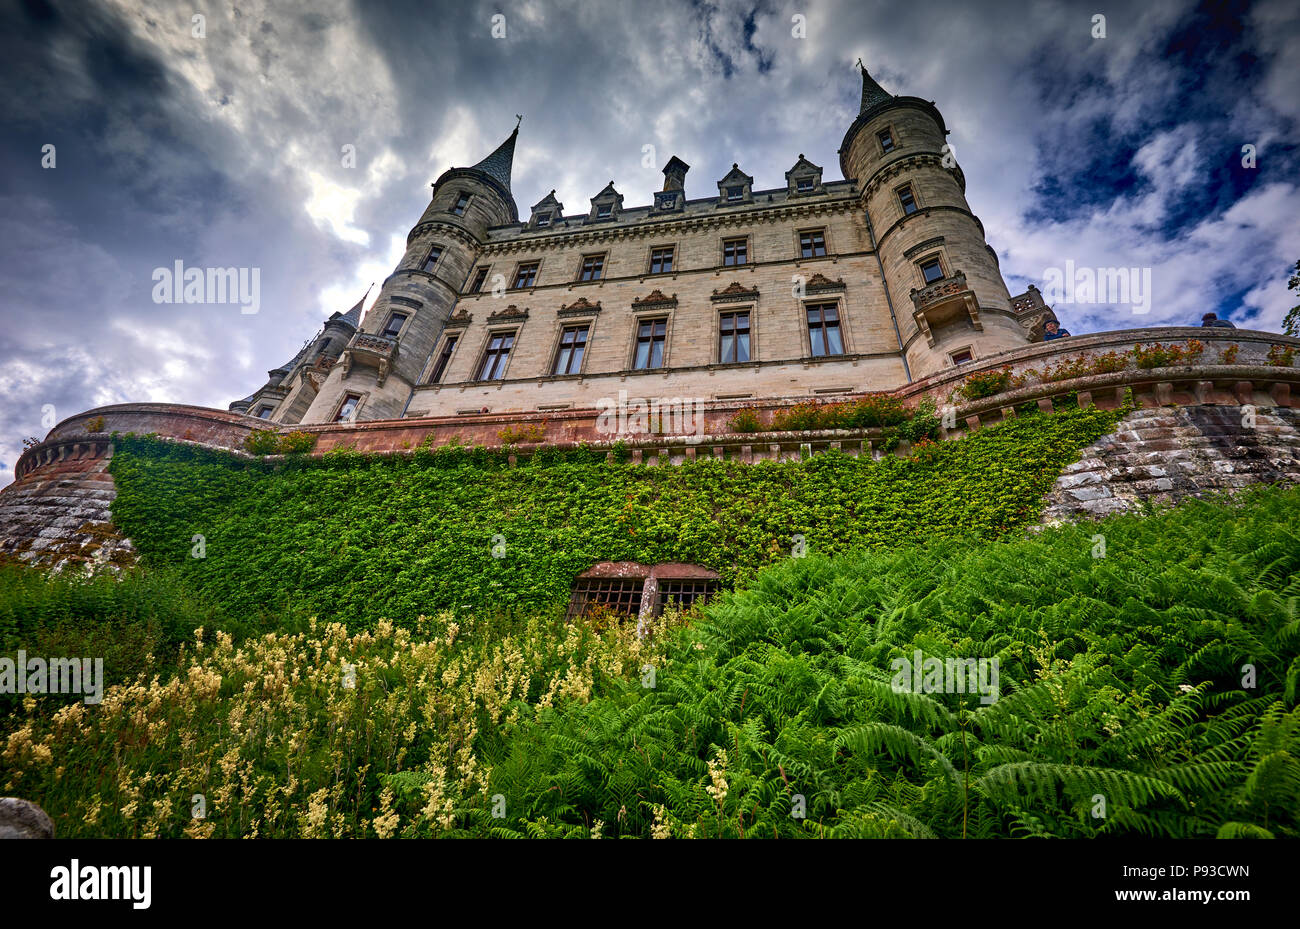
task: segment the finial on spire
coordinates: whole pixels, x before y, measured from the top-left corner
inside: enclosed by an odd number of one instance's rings
[[[860,56],[856,63],[862,72],[866,71],[865,64],[864,66],[863,62]]]
[[[516,133],[519,129],[522,121],[522,114],[517,114],[517,124],[515,128]]]

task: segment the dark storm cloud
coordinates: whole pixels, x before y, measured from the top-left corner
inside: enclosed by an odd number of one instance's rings
[[[464,3],[240,0],[237,4],[155,0],[27,1],[0,12],[0,178],[0,277],[6,326],[0,332],[0,463],[8,479],[23,435],[43,435],[42,408],[52,404],[59,417],[112,401],[167,400],[221,407],[261,385],[266,371],[290,357],[323,319],[389,273],[436,177],[449,166],[472,164],[497,145],[524,114],[513,185],[522,214],[551,190],[575,214],[612,178],[630,206],[647,203],[673,153],[691,164],[687,192],[704,197],[735,161],[762,187],[778,186],[800,151],[838,178],[838,145],[857,108],[859,55],[888,90],[938,101],[979,214],[1014,291],[1067,260],[1089,267],[1145,265],[1154,268],[1159,297],[1149,316],[1137,320],[1107,307],[1057,307],[1075,332],[1194,319],[1207,306],[1232,308],[1238,321],[1276,329],[1287,302],[1284,271],[1300,254],[1296,225],[1297,26],[1291,3],[1205,4],[1168,0],[1107,5],[1108,37],[1091,38],[1091,3],[698,2],[598,3],[585,0],[498,0]],[[178,260],[192,266],[260,268],[262,311],[154,304],[151,273]],[[1242,170],[1239,149],[1248,141],[1260,149],[1259,169]],[[58,168],[39,165],[44,144],[57,145]],[[191,34],[194,14],[205,16],[205,37]],[[356,167],[343,166],[344,145],[355,146]],[[505,37],[491,34],[496,14],[504,15]]]

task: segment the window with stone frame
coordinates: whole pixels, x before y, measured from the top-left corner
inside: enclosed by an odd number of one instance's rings
[[[459,216],[463,216],[470,201],[470,195],[465,193],[460,193],[452,210],[453,214]]]
[[[426,272],[432,272],[437,264],[442,253],[442,248],[436,245],[431,247],[422,264],[421,269]]]
[[[819,257],[824,257],[827,253],[824,229],[816,229],[799,232],[800,252],[802,258]]]
[[[509,357],[515,341],[516,330],[491,333],[478,369],[477,380],[482,381],[503,379]]]
[[[353,393],[347,393],[340,404],[333,421],[337,423],[348,422],[354,418],[361,402],[361,395]]]
[[[810,176],[796,179],[796,192],[801,193],[808,193],[813,191],[816,186],[816,179]]]
[[[474,294],[481,292],[489,273],[489,266],[481,266],[474,272],[474,276],[467,292]]]
[[[729,202],[738,202],[744,199],[744,186],[728,186],[726,189],[726,200]]]
[[[539,262],[533,261],[519,264],[516,271],[513,285],[513,289],[526,289],[534,286],[536,282],[539,268]]]
[[[805,309],[809,333],[811,353],[813,357],[826,357],[844,354],[844,347],[839,318],[838,304],[834,303],[809,304]]]
[[[552,370],[553,375],[564,375],[580,373],[590,326],[583,324],[563,328]]]
[[[723,265],[728,267],[745,265],[747,261],[748,239],[743,237],[723,240]]]
[[[719,363],[725,364],[746,362],[750,360],[750,309],[721,312],[719,319]]]
[[[939,256],[932,256],[921,260],[917,263],[925,286],[927,286],[941,279],[945,276]]]
[[[387,338],[396,338],[401,331],[404,324],[409,317],[408,314],[400,312],[393,312],[390,315],[381,335]]]
[[[448,334],[445,339],[436,361],[428,383],[433,384],[439,384],[445,373],[459,340],[459,334]]]
[[[551,225],[552,213],[548,212],[541,212],[536,214],[535,225],[538,227],[547,227]]]
[[[602,203],[597,205],[596,214],[596,219],[606,219],[612,217],[613,207],[613,203]]]
[[[650,268],[650,274],[671,273],[674,268],[675,246],[664,246],[651,249]]]
[[[954,366],[971,362],[974,360],[972,351],[968,348],[953,352],[950,356],[953,362]]]
[[[881,146],[883,153],[887,154],[893,151],[896,146],[892,130],[892,128],[886,128],[877,133],[878,140]]]
[[[633,362],[633,370],[645,370],[661,368],[664,362],[664,350],[666,341],[667,317],[657,317],[648,319],[643,319],[638,322]]]
[[[897,193],[904,215],[908,215],[917,212],[918,208],[913,189],[909,183],[897,189]]]
[[[273,406],[265,404],[261,404],[257,409],[254,415],[258,418],[265,419],[269,418],[273,410]]]
[[[601,279],[603,272],[603,267],[605,259],[605,253],[583,256],[579,277],[579,281],[596,281]]]

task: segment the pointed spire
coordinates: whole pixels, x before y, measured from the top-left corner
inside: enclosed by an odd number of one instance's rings
[[[516,140],[519,132],[518,122],[513,132],[498,148],[472,168],[485,174],[502,185],[507,192],[511,192],[510,186],[512,166]],[[519,123],[523,116],[518,116]]]
[[[860,110],[861,114],[881,103],[894,99],[894,96],[885,91],[870,75],[859,57],[857,64],[861,70],[862,80],[862,93]]]
[[[362,311],[365,301],[374,285],[373,281],[363,297],[346,313],[336,317],[341,321],[350,325],[354,328],[359,328],[362,315]]]

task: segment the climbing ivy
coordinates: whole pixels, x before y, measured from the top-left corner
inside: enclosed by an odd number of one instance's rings
[[[546,450],[512,468],[502,452],[461,446],[386,456],[345,452],[268,463],[146,437],[121,437],[110,467],[118,489],[112,517],[150,566],[175,565],[195,587],[230,610],[250,616],[298,607],[364,628],[384,616],[402,624],[441,609],[549,610],[566,600],[573,576],[601,560],[682,561],[713,567],[729,585],[743,584],[763,566],[788,558],[800,535],[807,551],[827,556],[857,548],[891,548],[961,537],[999,539],[1037,520],[1044,494],[1078,449],[1112,430],[1117,412],[1072,409],[1009,420],[961,440],[928,445],[912,458],[866,459],[831,452],[802,462],[723,463],[706,458],[676,467],[607,463],[603,450]]]

